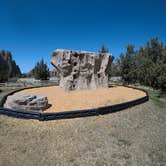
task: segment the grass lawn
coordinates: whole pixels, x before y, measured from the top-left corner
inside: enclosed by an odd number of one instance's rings
[[[150,92],[150,101],[132,108],[119,112],[102,116],[98,116],[63,120],[41,122],[33,120],[24,120],[12,118],[4,116],[0,116],[0,166],[8,166],[37,165],[78,166],[94,166],[140,166],[164,166],[166,162],[166,105],[166,100],[163,96],[159,98],[158,92],[152,92]]]

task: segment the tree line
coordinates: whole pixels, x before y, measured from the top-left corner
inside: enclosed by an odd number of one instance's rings
[[[166,89],[166,45],[164,45],[161,41],[160,43],[157,37],[156,37],[147,42],[145,46],[142,46],[137,50],[134,49],[134,45],[131,44],[127,46],[126,52],[121,54],[116,60],[116,62],[112,66],[111,72],[112,76],[121,76],[124,84],[133,84],[138,83],[158,89]]]
[[[4,82],[9,80],[8,79],[15,77],[27,77],[28,74],[22,74],[20,69],[18,65],[16,63],[12,58],[12,55],[10,51],[7,51],[3,50],[1,51],[0,52],[0,82]],[[48,80],[50,75],[50,73],[49,69],[47,65],[42,58],[40,61],[36,63],[35,67],[33,68],[31,72],[31,76],[35,78],[35,79],[42,80]]]
[[[133,84],[138,83],[158,89],[166,89],[166,45],[165,45],[161,42],[159,42],[158,38],[153,38],[144,45],[146,46],[142,46],[137,50],[134,49],[134,45],[131,44],[127,46],[126,52],[121,54],[116,60],[116,62],[112,64],[111,69],[111,76],[121,76],[122,80],[124,84]],[[0,51],[0,81],[2,81],[6,80],[10,77],[16,76],[16,77],[21,75],[21,72],[19,68],[12,59],[11,52],[9,56],[9,52],[2,51],[1,53]],[[44,60],[43,59],[38,62],[37,62],[35,66],[31,72],[30,71],[31,75],[37,79],[45,80],[49,79],[50,75],[50,72],[48,67]],[[104,53],[110,52],[106,46],[102,46],[99,52]]]

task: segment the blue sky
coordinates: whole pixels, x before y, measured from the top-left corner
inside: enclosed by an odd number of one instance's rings
[[[50,64],[50,57],[53,51],[57,48],[91,51],[98,51],[103,43],[107,46],[112,54],[116,57],[122,52],[124,52],[127,44],[133,43],[137,49],[139,45],[144,45],[146,41],[154,37],[158,36],[159,40],[166,43],[166,0],[25,0],[0,0],[0,50],[4,49],[11,51],[15,60],[23,72],[27,72],[33,68],[36,62],[42,58],[45,60],[51,69],[54,69]]]

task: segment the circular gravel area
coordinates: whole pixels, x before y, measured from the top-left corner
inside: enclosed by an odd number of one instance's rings
[[[18,92],[15,94],[29,94],[47,96],[49,104],[51,104],[51,107],[44,111],[47,112],[55,112],[68,111],[77,110],[88,109],[111,105],[125,102],[134,100],[146,96],[145,92],[138,90],[121,86],[119,86],[108,88],[101,88],[93,90],[88,90],[72,91],[66,92],[61,88],[58,86],[54,86],[50,87],[45,87],[29,89]],[[4,107],[7,107],[6,103]]]

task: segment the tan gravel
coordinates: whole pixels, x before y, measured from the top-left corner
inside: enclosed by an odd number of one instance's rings
[[[17,93],[22,94],[26,94],[43,95],[48,97],[49,104],[53,105],[45,111],[50,112],[57,112],[64,111],[79,110],[93,108],[110,105],[124,102],[133,100],[145,96],[145,93],[141,91],[121,86],[118,86],[110,88],[103,88],[92,90],[86,90],[74,91],[66,92],[58,86],[54,86],[50,87],[46,87],[30,89],[24,90]]]

